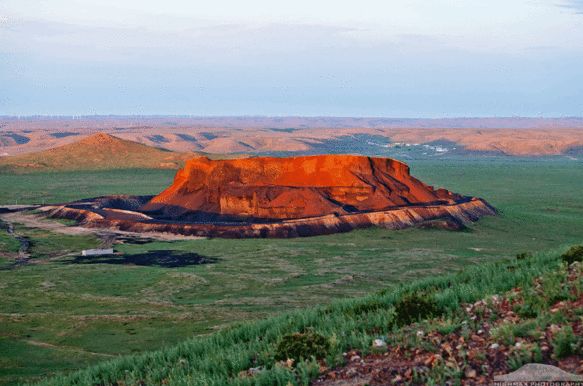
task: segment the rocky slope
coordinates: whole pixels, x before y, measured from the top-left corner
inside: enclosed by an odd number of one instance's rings
[[[49,208],[53,216],[79,220],[88,226],[109,227],[141,232],[151,231],[215,237],[293,237],[335,233],[373,226],[396,229],[419,225],[460,229],[463,225],[487,215],[495,215],[495,210],[482,199],[462,196],[443,189],[434,189],[411,176],[407,165],[394,159],[343,155],[284,158],[256,158],[225,160],[213,160],[203,157],[192,159],[178,172],[172,185],[137,209],[136,199],[131,197],[99,200]]]
[[[535,279],[522,287],[517,287],[505,293],[462,305],[456,318],[438,318],[405,326],[395,334],[375,340],[372,351],[365,355],[358,351],[347,352],[345,365],[325,372],[313,385],[327,386],[394,385],[422,385],[431,381],[435,384],[487,385],[499,382],[504,385],[519,384],[573,384],[580,385],[583,381],[583,320],[580,315],[583,304],[583,292],[579,289],[583,278],[583,266],[578,262]],[[456,320],[461,328],[443,329],[447,321]],[[557,367],[542,367],[533,363],[552,365]]]

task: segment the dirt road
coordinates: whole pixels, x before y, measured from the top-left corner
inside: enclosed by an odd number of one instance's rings
[[[93,234],[103,240],[108,240],[108,242],[118,237],[128,238],[136,238],[166,241],[199,239],[202,237],[175,235],[176,234],[148,232],[147,234],[133,232],[129,232],[112,229],[101,229],[87,228],[79,226],[70,226],[58,221],[48,218],[41,214],[36,214],[29,211],[17,211],[13,212],[0,214],[0,219],[9,224],[18,223],[30,228],[34,228],[46,230],[54,233],[58,233],[68,235],[84,235]]]

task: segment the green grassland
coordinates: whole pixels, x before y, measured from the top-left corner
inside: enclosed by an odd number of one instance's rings
[[[206,264],[167,268],[153,261],[148,265],[123,264],[119,261],[104,261],[100,264],[81,263],[61,252],[98,245],[98,240],[87,236],[72,236],[61,244],[63,236],[19,227],[18,233],[30,238],[36,263],[8,270],[9,259],[1,260],[0,285],[0,382],[10,384],[17,380],[31,380],[60,371],[72,370],[119,355],[147,351],[176,344],[191,336],[207,334],[234,323],[319,304],[327,304],[334,299],[360,296],[414,280],[452,272],[480,264],[514,257],[517,253],[552,250],[583,241],[583,164],[564,160],[516,160],[493,159],[468,161],[417,161],[411,164],[413,174],[425,182],[466,194],[477,195],[486,199],[500,210],[500,216],[482,219],[464,232],[422,229],[391,231],[373,228],[342,234],[297,239],[197,240],[119,245],[117,250],[131,257],[154,251],[181,251],[205,256]],[[0,175],[0,203],[11,203],[18,194],[20,202],[56,202],[113,193],[155,194],[169,184],[173,176],[173,171],[123,170],[106,172]],[[14,247],[2,234],[0,238],[0,256]],[[252,329],[265,329],[267,325],[263,323]]]
[[[0,255],[0,261],[8,257],[7,255],[15,256],[19,250],[20,244],[14,237],[10,236],[7,232],[7,224],[0,220],[0,251],[3,252],[4,256]]]
[[[88,171],[50,172],[42,173],[16,174],[0,173],[0,204],[37,204],[66,202],[79,199],[114,194],[132,194],[136,195],[157,194],[171,184],[173,178],[176,171],[172,170],[152,169],[123,169],[121,170]]]
[[[440,347],[419,337],[417,331],[434,334],[455,334],[468,340],[482,326],[481,321],[497,325],[490,333],[494,342],[514,347],[517,338],[539,337],[542,332],[559,328],[551,337],[552,354],[545,357],[536,343],[512,350],[506,362],[496,365],[510,372],[529,362],[551,363],[570,355],[583,356],[583,340],[575,335],[571,326],[582,316],[581,310],[550,310],[558,300],[577,301],[583,292],[583,273],[580,265],[568,269],[557,250],[537,254],[524,259],[510,259],[467,268],[458,273],[422,279],[380,291],[363,298],[335,301],[326,306],[314,307],[252,323],[246,323],[228,328],[209,336],[190,339],[171,348],[115,359],[66,376],[59,376],[43,381],[42,385],[154,385],[158,384],[185,385],[306,385],[319,374],[322,364],[309,355],[319,355],[325,365],[330,367],[345,363],[343,352],[356,349],[365,354],[372,352],[372,340],[385,336],[388,344],[416,353],[421,349],[438,354]],[[515,309],[523,318],[519,324],[500,322],[497,312],[476,319],[464,312],[468,304],[484,299],[487,310],[491,304],[487,297],[506,293],[517,286],[526,294]],[[455,362],[440,361],[425,371],[413,375],[414,384],[459,384],[469,366],[467,354],[462,347]],[[303,346],[292,351],[296,357],[293,367],[280,360],[288,357],[290,346],[282,346],[282,337],[288,337],[290,343],[295,337]],[[412,296],[431,306],[431,313],[414,311],[410,314],[406,308]],[[320,337],[316,346],[310,346],[310,341],[300,341],[297,332]],[[251,368],[258,369],[251,375],[247,372]],[[479,373],[492,371],[482,367]]]

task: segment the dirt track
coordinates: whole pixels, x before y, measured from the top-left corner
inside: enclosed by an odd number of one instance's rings
[[[45,216],[31,213],[27,211],[19,211],[15,212],[0,214],[0,218],[9,224],[18,223],[30,228],[43,229],[54,233],[58,233],[66,235],[82,235],[93,234],[105,241],[109,242],[117,236],[142,238],[147,239],[169,241],[175,240],[200,239],[200,237],[185,236],[166,233],[156,233],[154,232],[145,234],[133,232],[120,231],[115,229],[104,229],[86,228],[78,226],[69,226],[57,221],[49,219]]]

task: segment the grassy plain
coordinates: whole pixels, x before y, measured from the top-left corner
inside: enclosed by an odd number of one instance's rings
[[[416,358],[419,353],[438,357],[432,366],[423,361],[410,369],[413,375],[402,370],[399,374],[409,378],[411,384],[461,384],[462,378],[486,377],[515,370],[525,363],[553,363],[570,356],[576,364],[583,355],[583,340],[572,332],[579,322],[583,311],[574,305],[580,303],[583,286],[581,265],[567,267],[560,257],[561,250],[535,254],[526,258],[491,262],[468,268],[455,274],[446,274],[418,280],[383,290],[362,298],[337,300],[328,305],[309,308],[256,322],[247,322],[205,337],[190,339],[176,346],[143,354],[118,358],[68,375],[51,378],[40,383],[44,385],[166,385],[307,385],[320,373],[323,362],[327,368],[347,363],[342,352],[356,349],[362,354],[372,353],[372,339],[386,339],[389,347],[398,347],[398,362],[403,363],[403,350],[408,358]],[[283,337],[294,337],[299,332],[308,332],[320,337],[321,350],[302,348],[293,366],[278,361],[289,356],[279,347]],[[496,350],[489,344],[483,345],[476,355],[471,355],[469,341],[486,340],[475,334],[480,334],[506,351],[499,360],[488,360],[485,352],[489,351],[488,357],[496,357]],[[500,314],[500,294],[513,303],[513,308],[521,318],[515,325],[516,313],[506,321]],[[410,301],[412,295],[432,306],[431,314],[411,312]],[[444,336],[452,343],[424,339],[425,335]],[[556,306],[558,301],[571,301],[570,306]],[[467,307],[478,300],[485,306]],[[324,362],[309,358],[311,354],[318,355]],[[540,342],[540,337],[546,330],[545,341]],[[522,292],[506,292],[516,287]],[[448,355],[447,361],[438,354]],[[476,375],[466,375],[468,370]]]
[[[113,194],[157,194],[168,186],[172,181],[176,171],[159,169],[123,169],[119,170],[89,171],[51,172],[41,173],[19,174],[0,173],[0,204],[37,204],[66,202],[78,199]]]
[[[465,267],[512,257],[521,252],[548,250],[583,242],[583,164],[566,160],[537,160],[489,159],[469,161],[411,161],[412,173],[424,181],[459,192],[483,197],[500,210],[501,216],[482,219],[465,232],[412,229],[397,231],[371,229],[336,235],[284,240],[198,240],[119,245],[116,249],[129,255],[138,255],[153,251],[175,250],[196,253],[207,258],[207,264],[168,268],[155,264],[141,266],[105,261],[100,264],[81,264],[72,257],[55,257],[62,246],[52,243],[35,258],[44,263],[0,271],[0,381],[8,385],[18,379],[35,379],[57,371],[74,369],[118,355],[145,351],[172,345],[194,335],[207,334],[227,325],[342,298],[359,296],[420,278],[458,271]],[[56,202],[113,193],[155,194],[170,183],[174,172],[160,170],[17,175],[1,175],[0,203],[12,203],[16,194],[29,202]],[[34,241],[36,231],[20,227],[19,232]],[[84,237],[74,243],[88,246],[98,242]],[[61,235],[44,235],[57,241]]]

